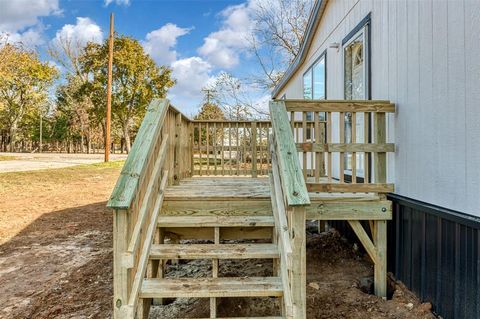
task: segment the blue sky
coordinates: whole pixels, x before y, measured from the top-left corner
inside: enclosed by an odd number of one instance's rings
[[[46,53],[45,48],[59,37],[71,37],[83,43],[87,41],[101,41],[107,37],[110,12],[115,14],[115,32],[132,36],[141,41],[145,49],[157,63],[172,67],[174,76],[178,82],[177,86],[170,91],[169,97],[176,106],[188,114],[194,113],[201,101],[201,87],[213,80],[220,71],[227,71],[241,79],[260,71],[254,59],[248,51],[248,35],[253,27],[251,16],[252,0],[175,0],[9,0],[0,0],[0,32],[9,34],[9,41],[20,41],[30,46],[38,48],[44,60],[52,60]],[[266,92],[252,90],[251,94],[254,99],[265,98]]]

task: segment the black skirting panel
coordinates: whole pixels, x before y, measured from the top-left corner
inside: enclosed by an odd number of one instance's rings
[[[397,195],[392,194],[387,197],[393,202],[393,220],[388,223],[388,269],[423,301],[432,303],[434,311],[445,319],[480,319],[480,218],[421,202]],[[340,231],[344,236],[351,240],[358,241],[348,223],[340,221],[328,222],[333,227]],[[363,224],[368,230],[368,223]]]
[[[389,226],[389,269],[423,301],[430,301],[433,305],[434,311],[446,319],[480,318],[480,218],[475,217],[396,195],[391,194],[388,198],[393,201],[393,220]]]

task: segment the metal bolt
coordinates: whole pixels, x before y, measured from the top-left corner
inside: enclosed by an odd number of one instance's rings
[[[295,190],[292,194],[294,195],[292,196],[297,196],[300,194],[296,191]]]
[[[117,299],[116,302],[116,306],[117,308],[121,308],[122,304],[122,303],[121,299]]]
[[[388,210],[384,207],[382,207],[382,212],[386,212]]]
[[[289,150],[287,153],[287,155],[291,155],[292,154]]]

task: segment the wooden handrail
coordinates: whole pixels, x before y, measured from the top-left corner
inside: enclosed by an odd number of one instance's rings
[[[146,275],[150,247],[154,239],[158,216],[161,210],[166,186],[176,183],[183,178],[191,175],[190,162],[192,149],[191,140],[191,121],[176,109],[170,105],[167,99],[157,99],[150,103],[130,153],[108,203],[108,207],[114,209],[114,318],[134,318],[137,312],[142,312],[144,304],[139,302],[139,294],[141,285]]]
[[[290,124],[287,114],[286,106],[284,101],[271,101],[269,105],[276,148],[276,153],[278,158],[279,172],[281,176],[282,186],[287,202],[287,206],[300,206],[309,205],[310,201],[304,178],[297,155],[297,151]]]
[[[115,209],[128,209],[134,199],[140,179],[146,167],[147,162],[153,149],[153,145],[158,137],[169,106],[168,100],[162,99],[156,99],[152,101],[147,109],[144,119],[139,130],[134,143],[125,163],[109,201],[107,207]]]

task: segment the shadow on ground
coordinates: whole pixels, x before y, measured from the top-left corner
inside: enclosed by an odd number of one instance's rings
[[[112,214],[106,207],[106,201],[61,210],[44,214],[35,220],[9,241],[0,246],[0,305],[0,318],[107,318],[111,317],[112,283]]]

